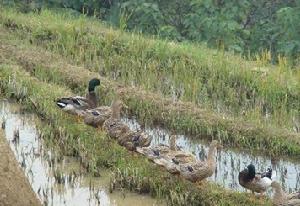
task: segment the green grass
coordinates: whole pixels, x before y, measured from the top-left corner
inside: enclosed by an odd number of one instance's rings
[[[101,104],[110,104],[114,92],[124,91],[124,100],[130,109],[129,113],[135,115],[139,120],[150,124],[157,123],[171,129],[193,135],[196,138],[211,138],[211,136],[220,140],[226,145],[236,147],[250,149],[250,152],[261,150],[270,155],[280,154],[299,155],[300,151],[299,135],[294,134],[281,128],[268,127],[260,125],[255,125],[239,119],[227,119],[222,116],[203,109],[198,108],[193,104],[183,102],[174,104],[172,100],[164,98],[160,95],[143,91],[136,87],[126,87],[105,78],[101,78],[102,84],[100,88]],[[0,28],[0,35],[2,47],[0,50],[1,61],[17,63],[24,69],[25,69],[42,81],[51,82],[71,88],[75,94],[84,94],[86,87],[86,82],[93,77],[98,76],[96,72],[88,72],[82,67],[74,66],[67,63],[65,59],[25,42],[21,40],[16,39],[16,35],[7,32]]]
[[[61,86],[56,85],[43,82],[31,76],[27,73],[16,66],[0,64],[0,74],[1,80],[0,85],[1,91],[9,97],[17,98],[24,107],[37,113],[47,121],[48,125],[40,128],[43,133],[53,135],[44,135],[55,139],[63,150],[65,155],[79,155],[90,171],[97,171],[102,166],[109,167],[119,171],[117,177],[124,187],[137,191],[137,188],[142,188],[156,197],[165,198],[173,205],[269,205],[268,200],[261,201],[257,201],[248,194],[244,193],[237,193],[226,190],[212,183],[205,183],[201,186],[190,183],[161,170],[141,156],[134,155],[118,145],[115,141],[108,138],[105,133],[96,130],[81,123],[76,123],[75,118],[64,113],[57,109],[52,100],[62,96],[73,95],[71,91]]]
[[[180,44],[144,37],[140,35],[124,33],[104,26],[94,19],[82,16],[78,18],[72,17],[65,14],[46,10],[38,15],[34,13],[26,14],[21,14],[9,9],[1,11],[0,22],[8,28],[20,33],[35,44],[44,46],[47,50],[56,52],[66,57],[75,64],[83,65],[92,71],[99,71],[107,77],[114,78],[127,85],[136,85],[148,91],[160,93],[164,96],[171,97],[174,90],[178,92],[185,90],[179,99],[185,101],[191,102],[206,108],[211,108],[218,112],[239,117],[243,113],[245,118],[257,124],[270,124],[291,129],[294,125],[293,118],[298,118],[300,111],[300,69],[293,70],[287,67],[284,59],[280,59],[279,66],[275,67],[266,64],[269,55],[261,56],[257,62],[250,62],[228,53],[212,50],[200,45],[194,46],[188,43]],[[266,74],[262,72],[253,72],[254,67],[260,70],[267,70]],[[271,114],[271,118],[265,118],[266,113]]]

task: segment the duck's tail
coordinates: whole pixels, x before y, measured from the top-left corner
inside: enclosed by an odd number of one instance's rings
[[[55,101],[57,106],[62,109],[66,107],[68,104],[66,101],[64,101],[63,97],[62,99],[58,99]]]
[[[273,172],[272,170],[271,179],[273,181],[275,181],[276,177],[276,174],[277,176],[275,169]]]

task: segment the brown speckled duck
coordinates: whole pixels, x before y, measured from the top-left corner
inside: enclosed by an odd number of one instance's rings
[[[239,179],[239,184],[243,187],[252,191],[252,193],[257,192],[255,193],[259,193],[262,195],[271,185],[277,173],[270,168],[268,168],[266,172],[262,173],[256,173],[255,167],[253,164],[249,164],[245,169],[240,172],[238,177]]]
[[[196,162],[196,157],[193,155],[189,153],[182,151],[174,151],[170,150],[169,152],[163,155],[161,155],[161,157],[162,158],[154,159],[154,161],[156,164],[161,165],[165,167],[168,172],[175,174],[179,174],[181,165],[188,164],[193,163],[191,162]]]
[[[121,118],[120,114],[122,107],[126,106],[121,100],[117,99],[113,101],[111,107],[112,111],[111,113],[111,117],[104,121],[103,127],[111,138],[118,139],[123,135],[130,132],[130,128],[125,124],[122,121],[121,123]]]
[[[112,102],[111,110],[112,108],[111,117],[104,122],[103,126],[104,128],[107,132],[110,137],[118,140],[118,143],[122,146],[126,147],[128,150],[135,151],[137,146],[138,147],[147,147],[150,145],[152,138],[148,136],[148,135],[141,131],[132,131],[125,123],[121,122],[120,115],[120,111],[123,106],[124,106],[123,102],[119,100],[116,100]]]
[[[221,147],[217,141],[213,140],[210,145],[207,158],[207,161],[204,162],[200,161],[193,161],[193,162],[180,165],[180,174],[186,179],[192,182],[195,182],[200,181],[207,178],[208,177],[212,176],[215,170],[216,166],[215,154],[216,152],[217,147]]]
[[[112,112],[111,107],[106,106],[102,106],[94,109],[90,109],[85,111],[83,117],[84,115],[84,123],[88,125],[92,126],[96,128],[99,128],[103,126],[104,121],[111,117]]]
[[[271,184],[271,186],[275,192],[273,196],[272,202],[273,200],[273,205],[278,206],[285,206],[283,205],[290,206],[300,206],[300,194],[299,192],[288,194],[287,194],[282,190],[281,186],[278,182],[274,181]]]
[[[170,148],[168,145],[162,144],[158,144],[160,145],[157,145],[149,147],[137,147],[136,150],[139,153],[145,155],[148,159],[153,161],[154,159],[158,158],[162,155],[169,152]]]
[[[137,146],[138,147],[140,148],[147,147],[151,144],[152,139],[153,138],[148,136],[148,135],[141,131],[130,131],[118,138],[118,143],[126,148],[131,151],[136,151]]]
[[[72,97],[64,97],[56,100],[56,104],[59,108],[68,113],[77,115],[82,116],[84,115],[84,110],[89,109],[96,108],[97,106],[97,97],[95,91],[95,87],[99,86],[100,84],[100,80],[96,78],[94,78],[89,81],[88,88],[88,92],[85,97],[78,96]]]
[[[178,173],[179,173],[179,164],[188,163],[186,162],[196,161],[196,159],[193,155],[186,152],[180,150],[180,149],[176,144],[176,137],[175,135],[171,135],[169,139],[169,146],[161,144],[148,149],[145,151],[144,149],[144,154],[146,151],[146,155],[149,159],[153,160],[154,163],[163,167],[169,172],[173,174]]]

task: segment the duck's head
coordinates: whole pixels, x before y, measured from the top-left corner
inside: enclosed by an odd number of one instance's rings
[[[253,164],[249,164],[247,167],[248,173],[249,178],[251,179],[255,178],[256,170],[255,171],[255,166]]]
[[[95,87],[100,85],[100,80],[98,78],[94,78],[90,80],[88,86],[88,91],[91,92],[95,90]]]

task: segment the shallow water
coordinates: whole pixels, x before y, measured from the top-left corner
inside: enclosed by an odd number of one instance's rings
[[[163,205],[147,195],[141,195],[134,193],[116,191],[112,193],[109,192],[108,187],[110,179],[110,175],[108,171],[102,171],[101,177],[91,177],[84,174],[84,170],[81,166],[79,161],[75,158],[67,157],[62,157],[61,161],[57,161],[55,154],[43,146],[42,140],[39,136],[34,123],[36,119],[34,115],[22,113],[17,105],[4,100],[0,102],[0,122],[5,119],[5,131],[6,137],[18,161],[25,172],[33,189],[37,194],[40,199],[45,205],[62,206],[82,206],[91,205],[112,206],[119,205],[126,206],[139,205],[143,204],[144,206]],[[14,131],[19,131],[19,140],[14,136]]]
[[[275,162],[271,162],[271,158],[260,155],[253,155],[246,151],[240,151],[225,148],[217,152],[216,161],[217,159],[217,167],[213,176],[208,179],[226,187],[238,191],[245,191],[245,189],[240,186],[238,182],[238,173],[251,163],[255,165],[258,171],[265,171],[269,167],[276,171],[277,175],[276,180],[281,182],[284,190],[290,192],[299,190],[300,186],[300,159],[296,160],[280,159]],[[181,147],[184,151],[188,151],[196,155],[199,160],[205,160],[209,145],[209,142],[202,140],[181,135],[177,135],[177,145]],[[170,135],[169,131],[158,127],[154,128],[145,127],[145,132],[153,137],[151,145],[156,145],[160,143],[168,144],[169,136]],[[127,123],[130,127],[130,128],[135,130],[140,129],[140,125],[133,119],[129,119],[123,118],[123,121]],[[267,193],[271,196],[271,190]]]
[[[34,190],[38,193],[41,200],[48,201],[48,205],[97,205],[99,200],[102,205],[140,205],[141,203],[145,205],[159,205],[156,201],[148,196],[144,196],[133,193],[127,193],[115,192],[111,194],[108,192],[109,176],[108,172],[102,172],[100,178],[91,178],[83,174],[84,171],[76,159],[64,157],[61,162],[56,162],[54,166],[50,167],[53,161],[53,153],[43,148],[42,142],[39,138],[34,125],[34,116],[27,114],[20,114],[19,108],[14,104],[10,104],[5,100],[0,103],[0,119],[6,119],[6,136],[18,160],[25,170]],[[209,180],[236,191],[245,191],[238,183],[238,172],[252,162],[256,167],[258,171],[264,171],[269,167],[273,168],[277,173],[277,181],[281,182],[284,190],[290,192],[300,189],[300,160],[279,159],[278,161],[272,163],[270,158],[260,155],[253,155],[246,151],[241,151],[230,149],[223,149],[217,153],[217,167],[215,173]],[[177,143],[183,150],[188,151],[196,155],[199,160],[204,160],[207,154],[209,142],[203,140],[195,139],[182,135],[177,135]],[[167,130],[160,128],[153,128],[145,127],[146,132],[153,137],[152,146],[161,143],[168,144],[169,134]],[[127,123],[133,129],[139,129],[140,125],[135,120],[123,118],[123,121]],[[62,171],[64,184],[57,184],[58,179],[54,177],[55,171]],[[20,140],[18,144],[13,143],[14,129],[19,129],[20,135]],[[90,181],[93,189],[91,187]]]

